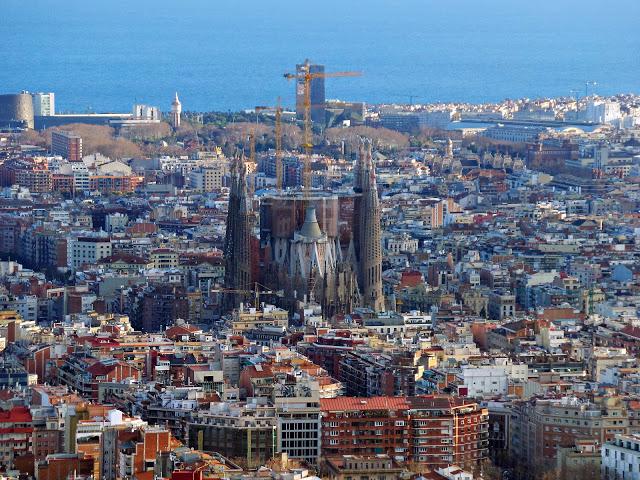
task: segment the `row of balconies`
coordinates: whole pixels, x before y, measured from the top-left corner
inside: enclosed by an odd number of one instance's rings
[[[373,435],[395,436],[402,435],[408,435],[410,431],[406,430],[380,430],[383,433],[374,433],[379,430],[372,430],[368,429],[369,430],[338,430],[340,435],[350,435],[354,436]]]

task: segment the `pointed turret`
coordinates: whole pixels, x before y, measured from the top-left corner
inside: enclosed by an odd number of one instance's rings
[[[173,127],[177,129],[180,125],[181,121],[181,113],[182,107],[178,97],[178,93],[176,91],[174,99],[171,105],[172,106],[171,111],[171,123]]]
[[[243,163],[243,157],[236,156],[232,162],[231,175],[231,182],[227,218],[224,252],[225,256],[225,277],[224,281],[226,289],[248,291],[251,286],[251,246],[250,209],[248,204],[245,174],[245,167]],[[225,296],[225,306],[228,310],[235,308],[242,299],[248,296],[244,293],[232,293]]]
[[[300,235],[308,239],[317,239],[322,237],[322,232],[316,217],[316,211],[315,206],[310,205],[306,208],[305,215],[305,220],[300,230]]]
[[[384,298],[382,294],[382,256],[380,218],[380,211],[376,181],[375,170],[372,160],[372,146],[370,141],[365,141],[361,147],[361,157],[359,158],[361,187],[361,197],[359,203],[358,249],[359,271],[359,284],[362,290],[363,305],[377,311],[382,311],[384,307]]]
[[[365,146],[364,141],[365,140],[361,139],[359,145],[359,150],[358,157],[355,164],[354,171],[354,177],[353,184],[354,192],[358,193],[362,191],[362,164],[364,160],[365,154]]]

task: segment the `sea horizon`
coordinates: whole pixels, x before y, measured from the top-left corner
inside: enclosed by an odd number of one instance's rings
[[[622,0],[603,12],[596,1],[567,0],[562,2],[543,0],[534,4],[510,0],[394,1],[379,0],[344,2],[330,0],[320,5],[301,5],[291,0],[260,2],[256,0],[228,3],[188,0],[180,3],[158,0],[96,2],[37,0],[5,0],[0,52],[5,67],[0,70],[0,91],[5,94],[23,90],[56,92],[57,112],[128,112],[134,103],[146,103],[167,111],[176,90],[186,111],[240,111],[259,105],[274,105],[278,96],[286,107],[294,105],[294,85],[282,76],[306,58],[326,66],[326,71],[362,71],[362,77],[326,79],[326,98],[379,103],[494,102],[510,98],[534,98],[585,95],[585,81],[597,83],[587,92],[603,95],[640,92],[640,34],[634,24],[640,16],[640,1]],[[391,4],[393,14],[382,15]],[[89,15],[100,22],[86,22]]]

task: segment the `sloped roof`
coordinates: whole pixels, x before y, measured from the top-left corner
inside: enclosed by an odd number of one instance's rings
[[[375,410],[394,410],[409,409],[409,404],[405,398],[395,397],[338,397],[334,398],[320,398],[321,411],[350,411],[354,410],[358,411]]]
[[[32,422],[32,417],[28,407],[18,406],[6,411],[0,411],[0,423],[23,423]]]

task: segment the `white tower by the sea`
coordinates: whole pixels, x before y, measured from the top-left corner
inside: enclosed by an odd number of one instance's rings
[[[180,126],[181,118],[181,111],[182,109],[180,101],[179,102],[177,91],[175,97],[171,105],[172,106],[171,111],[171,123],[174,128],[178,128]]]

